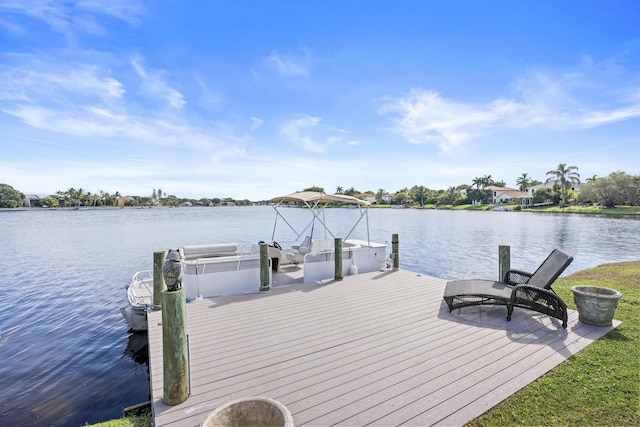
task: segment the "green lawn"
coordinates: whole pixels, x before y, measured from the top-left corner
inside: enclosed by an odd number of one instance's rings
[[[563,209],[556,206],[546,206],[544,207],[536,207],[518,210],[524,212],[555,213],[576,213],[583,214],[606,215],[616,216],[627,215],[640,215],[640,206],[621,206],[613,208],[607,208],[588,206],[571,206]],[[464,204],[462,205],[438,205],[435,209],[466,210],[470,210],[483,211],[485,210],[492,211],[495,205],[489,205],[485,204],[481,205]],[[516,205],[503,205],[511,212],[516,211]],[[390,205],[371,205],[371,207],[390,207]],[[430,209],[434,205],[425,205],[425,209]],[[413,206],[413,208],[420,208],[420,206]]]
[[[134,412],[134,414],[118,419],[108,421],[92,425],[90,427],[151,427],[153,424],[153,420],[150,408],[144,408]]]
[[[549,207],[536,207],[527,209],[524,211],[531,212],[563,213],[579,213],[586,214],[609,215],[640,215],[640,207],[636,206],[621,206],[613,208],[605,208],[589,206],[582,207],[578,206],[570,206],[563,209],[556,206],[551,206]]]
[[[578,272],[557,281],[554,287],[571,309],[576,309],[570,287],[578,285],[600,286],[615,289],[624,293],[614,317],[624,323],[602,339],[598,340],[551,371],[504,401],[480,417],[466,425],[475,426],[640,426],[640,261],[601,265],[596,268]]]

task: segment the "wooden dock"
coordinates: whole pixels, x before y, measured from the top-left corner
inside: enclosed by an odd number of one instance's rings
[[[271,292],[220,297],[187,304],[187,324],[190,346],[191,395],[186,402],[176,406],[163,405],[162,340],[161,312],[149,313],[149,341],[152,402],[156,426],[198,426],[209,413],[222,404],[242,397],[261,396],[278,400],[291,411],[296,426],[425,425],[461,425],[481,414],[610,331],[613,327],[594,327],[577,321],[577,312],[570,311],[568,329],[562,329],[559,320],[516,307],[512,321],[506,321],[506,306],[469,307],[449,313],[442,296],[446,281],[402,270],[347,276],[344,280],[276,287]]]

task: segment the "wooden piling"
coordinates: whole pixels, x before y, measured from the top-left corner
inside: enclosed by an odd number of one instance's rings
[[[335,265],[335,274],[334,276],[335,280],[343,280],[343,256],[342,249],[343,245],[342,238],[335,238],[334,243],[334,249],[335,257],[334,255]]]
[[[510,269],[510,246],[506,245],[499,245],[499,281],[504,281],[506,272]]]
[[[393,264],[393,268],[395,269],[399,269],[399,235],[397,234],[392,234],[392,248]]]
[[[260,246],[260,291],[270,291],[269,270],[269,266],[268,245],[265,243],[261,243]]]
[[[162,299],[161,292],[166,289],[166,287],[162,271],[162,266],[165,260],[166,255],[165,251],[155,251],[153,258],[153,294],[152,309],[161,309],[162,305]]]
[[[189,395],[189,367],[186,325],[186,299],[184,287],[177,291],[162,291],[162,322],[163,344],[163,402],[169,406],[174,406],[186,401]]]

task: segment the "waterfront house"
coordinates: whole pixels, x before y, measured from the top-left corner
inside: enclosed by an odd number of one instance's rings
[[[117,204],[119,207],[123,207],[127,205],[127,203],[129,203],[135,200],[134,197],[130,196],[123,196],[117,198]]]
[[[484,190],[492,192],[491,193],[491,203],[496,204],[498,203],[497,198],[498,200],[498,196],[508,191],[518,191],[518,190],[514,188],[506,187],[495,186],[491,185],[492,186],[487,186],[483,188]]]
[[[496,192],[497,194],[493,199],[495,204],[519,204],[524,207],[528,207],[531,203],[532,199],[528,192],[525,192],[517,190],[507,190],[500,192]]]
[[[43,199],[49,196],[40,196],[32,194],[29,194],[25,195],[24,203],[24,207],[42,207],[42,199]]]
[[[374,194],[368,193],[361,193],[363,194],[359,194],[357,197],[366,201],[373,204],[376,201],[375,196]]]

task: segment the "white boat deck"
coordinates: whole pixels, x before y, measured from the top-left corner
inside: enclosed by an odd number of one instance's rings
[[[506,306],[469,307],[449,313],[442,296],[446,281],[402,270],[346,276],[343,281],[276,286],[271,292],[228,296],[202,300],[187,305],[187,324],[190,346],[191,395],[183,404],[169,407],[163,404],[162,341],[161,312],[149,312],[149,341],[152,402],[156,426],[198,426],[215,407],[242,397],[259,396],[277,399],[291,411],[296,426],[355,425],[461,425],[481,414],[610,331],[613,327],[594,327],[577,321],[577,312],[570,311],[568,328],[563,330],[559,320],[516,307],[511,323],[506,320]]]

